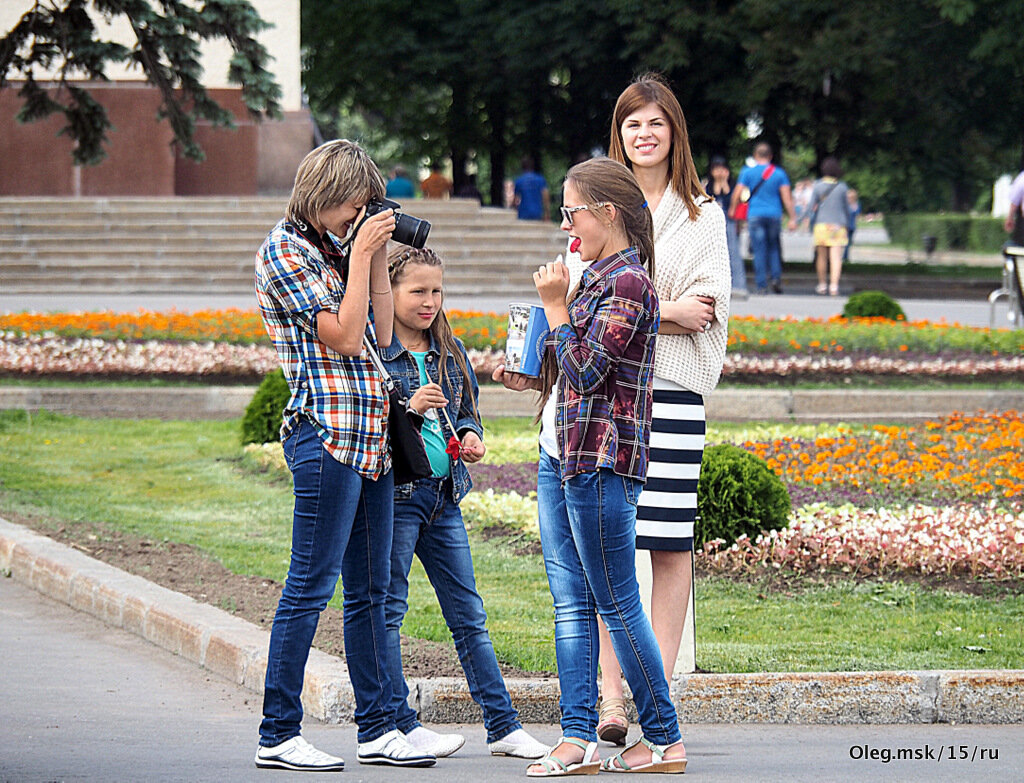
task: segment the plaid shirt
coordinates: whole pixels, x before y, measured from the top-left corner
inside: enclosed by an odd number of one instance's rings
[[[381,378],[364,350],[358,358],[337,354],[318,339],[316,315],[322,310],[337,312],[346,287],[340,271],[348,257],[331,236],[317,237],[315,230],[283,220],[274,227],[259,250],[256,259],[256,294],[263,321],[277,352],[291,392],[280,433],[283,440],[303,415],[315,425],[325,446],[334,459],[353,468],[362,476],[375,480],[391,468],[386,436],[388,397]]]
[[[657,293],[633,248],[596,262],[584,270],[577,293],[569,304],[570,323],[557,327],[547,341],[554,347],[559,368],[559,398],[556,417],[563,480],[577,474],[610,467],[617,474],[642,480],[646,479],[652,411],[652,389],[655,340],[660,321]]]

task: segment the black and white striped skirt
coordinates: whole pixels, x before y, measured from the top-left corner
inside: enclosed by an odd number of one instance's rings
[[[638,501],[636,531],[636,548],[651,550],[688,551],[693,549],[694,524],[697,508],[697,490],[705,439],[705,410],[702,396],[664,379],[654,378],[653,412],[647,480]]]

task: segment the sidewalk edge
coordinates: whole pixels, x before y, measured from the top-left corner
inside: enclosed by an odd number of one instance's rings
[[[1024,670],[975,670],[967,671],[698,674],[673,677],[672,694],[682,723],[886,724],[891,723],[1024,723]],[[262,693],[269,633],[251,623],[92,558],[79,551],[0,517],[0,574],[14,578],[50,598],[130,632],[258,694]],[[355,703],[345,663],[339,658],[313,649],[307,667],[302,701],[307,714],[329,723],[353,722]],[[410,680],[411,697],[427,723],[478,723],[483,718],[462,677]],[[557,723],[559,690],[556,677],[535,680],[511,679],[505,682],[524,722]]]

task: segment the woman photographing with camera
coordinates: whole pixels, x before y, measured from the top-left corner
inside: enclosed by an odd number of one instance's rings
[[[385,606],[390,575],[394,488],[386,430],[388,399],[382,380],[362,347],[364,334],[383,347],[392,341],[393,306],[385,252],[397,220],[389,208],[367,217],[366,204],[384,198],[385,182],[369,156],[355,143],[337,139],[310,152],[299,166],[285,218],[271,230],[256,259],[256,293],[263,321],[276,350],[291,392],[281,431],[286,461],[293,475],[295,496],[290,567],[271,631],[256,767],[311,771],[341,771],[344,760],[318,750],[301,737],[301,693],[306,662],[320,615],[343,578],[345,654],[355,696],[359,762],[415,766],[432,766],[436,757],[416,751],[397,729],[390,708],[391,686],[386,669],[378,664],[386,657]]]

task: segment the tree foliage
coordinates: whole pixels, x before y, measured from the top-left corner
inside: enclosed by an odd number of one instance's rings
[[[715,153],[743,158],[749,150],[745,130],[750,119],[761,125],[761,136],[783,151],[810,150],[813,163],[836,153],[859,172],[870,171],[876,197],[888,207],[969,206],[996,173],[1011,166],[1021,150],[1020,110],[1024,103],[1024,47],[1015,32],[1024,24],[1024,6],[1017,0],[910,0],[906,3],[836,0],[649,0],[640,8],[630,0],[593,0],[584,19],[572,5],[554,0],[514,0],[498,5],[477,0],[367,0],[352,7],[321,0],[304,1],[303,36],[308,48],[305,81],[313,107],[324,117],[342,107],[374,117],[386,131],[402,139],[405,159],[451,157],[457,182],[468,159],[487,160],[495,200],[510,159],[523,153],[564,166],[606,144],[614,98],[635,74],[652,68],[668,76],[686,112],[692,145],[699,164]]]
[[[95,100],[81,80],[107,82],[106,67],[110,63],[141,69],[162,95],[160,117],[170,122],[175,140],[189,159],[202,160],[204,154],[195,140],[196,120],[206,120],[218,126],[233,127],[233,115],[211,98],[202,82],[203,70],[200,61],[200,43],[207,40],[224,39],[233,49],[228,76],[230,82],[240,85],[243,102],[254,117],[280,116],[280,89],[267,69],[269,54],[254,36],[267,27],[247,0],[207,0],[200,5],[186,0],[39,0],[0,41],[0,88],[9,87],[11,80],[24,80],[19,93],[24,102],[17,119],[26,123],[62,113],[67,123],[60,132],[75,141],[73,157],[79,165],[96,164],[106,157],[104,146],[110,123],[104,107]],[[109,21],[126,20],[135,36],[135,44],[130,47],[100,39],[93,17]],[[56,90],[47,90],[37,79],[37,71],[56,71]]]

